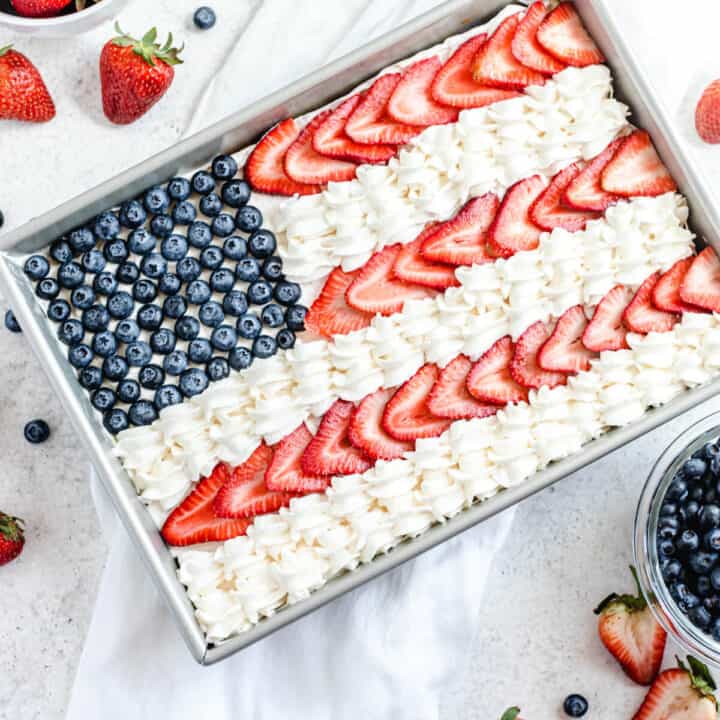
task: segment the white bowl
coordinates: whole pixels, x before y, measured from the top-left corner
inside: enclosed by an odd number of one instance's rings
[[[104,0],[80,12],[49,18],[31,18],[14,15],[0,11],[0,27],[19,33],[32,34],[45,37],[66,37],[86,32],[93,29],[103,22],[117,16],[121,9],[127,4],[128,0]]]

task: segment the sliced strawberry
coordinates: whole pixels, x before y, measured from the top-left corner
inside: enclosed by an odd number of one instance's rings
[[[431,86],[436,75],[443,65],[436,55],[416,62],[405,70],[388,103],[387,112],[390,117],[400,123],[425,127],[432,125],[440,125],[455,122],[460,112],[456,109],[442,105],[435,101],[431,93]]]
[[[441,104],[458,108],[472,108],[481,107],[512,98],[520,95],[517,91],[494,88],[483,85],[474,80],[472,73],[474,57],[487,41],[487,34],[480,34],[464,42],[446,62],[437,74],[432,85],[431,92],[434,99]]]
[[[601,177],[605,168],[623,142],[624,138],[618,138],[607,146],[604,151],[591,160],[581,172],[571,181],[566,190],[563,199],[566,204],[575,209],[603,212],[610,206],[616,203],[622,197],[604,191],[601,184]]]
[[[538,389],[543,386],[552,387],[565,384],[568,376],[564,373],[545,371],[538,363],[538,355],[542,347],[552,335],[552,330],[543,321],[537,321],[524,331],[517,341],[513,358],[510,367],[510,373],[516,382],[528,388]]]
[[[696,256],[685,276],[680,288],[680,296],[683,301],[714,312],[720,312],[720,261],[713,248],[707,247],[700,254]]]
[[[601,215],[591,211],[579,210],[563,205],[563,198],[568,187],[579,175],[584,168],[584,164],[581,160],[569,166],[553,177],[549,185],[533,204],[530,210],[531,221],[544,230],[551,231],[556,228],[563,228],[570,232],[575,232],[583,229],[588,221],[597,218]]]
[[[363,144],[404,144],[421,132],[424,128],[397,122],[387,115],[387,105],[393,93],[399,84],[402,77],[401,73],[391,73],[380,76],[370,88],[349,117],[345,126],[345,131],[350,138],[356,142]]]
[[[356,143],[345,133],[345,126],[348,119],[362,99],[362,94],[357,94],[348,98],[337,107],[318,125],[313,136],[313,147],[320,154],[329,157],[334,157],[355,162],[361,164],[383,164],[390,160],[397,152],[397,145]]]
[[[574,373],[589,370],[591,366],[591,360],[595,357],[595,353],[585,347],[582,343],[582,336],[588,324],[583,305],[577,305],[567,310],[559,319],[551,336],[542,347],[538,356],[538,364],[545,370],[566,373]]]
[[[683,301],[680,295],[680,290],[685,277],[695,257],[687,257],[676,262],[667,272],[662,275],[653,290],[653,303],[658,309],[673,313],[696,312],[704,312],[704,309]]]
[[[385,408],[382,420],[383,429],[395,439],[405,441],[438,436],[444,432],[451,424],[450,420],[436,417],[430,412],[427,406],[428,397],[439,376],[439,368],[433,364],[426,364],[418,370],[416,374],[402,385],[394,394]]]
[[[332,113],[330,109],[317,115],[300,133],[297,138],[290,146],[285,154],[284,163],[285,172],[293,180],[300,183],[313,184],[326,184],[330,182],[338,182],[350,180],[355,177],[356,164],[335,158],[329,158],[317,152],[313,145],[313,138],[317,130]]]
[[[359,269],[347,274],[339,266],[330,273],[320,294],[310,307],[305,319],[306,328],[319,335],[330,337],[337,334],[347,334],[353,331],[369,326],[373,316],[350,307],[346,302],[345,293],[359,273]]]
[[[674,191],[678,188],[669,172],[660,159],[647,132],[643,130],[637,130],[627,136],[604,170],[601,177],[601,187],[607,192],[627,197],[640,196],[655,196]]]
[[[301,465],[301,457],[314,437],[304,423],[275,446],[272,458],[265,473],[265,482],[268,488],[274,491],[304,494],[324,491],[329,485],[329,477],[312,475],[304,472]]]
[[[545,181],[539,174],[516,183],[508,189],[488,233],[487,248],[493,256],[507,258],[519,251],[528,251],[537,248],[542,230],[530,220],[530,208],[545,188]]]
[[[652,303],[653,292],[661,276],[658,271],[644,281],[625,310],[623,316],[624,324],[633,332],[643,334],[651,332],[666,332],[672,329],[679,319],[677,314],[656,309]]]
[[[225,464],[219,463],[208,477],[202,478],[195,488],[170,515],[164,523],[161,533],[165,541],[172,546],[184,546],[207,542],[222,541],[244,535],[252,522],[252,518],[230,519],[217,517],[212,506],[220,489],[230,479],[230,470]]]
[[[559,60],[575,67],[583,67],[604,62],[604,57],[601,52],[587,32],[572,3],[563,2],[548,15],[537,30],[537,40],[544,49]]]
[[[324,415],[316,434],[307,447],[301,459],[302,472],[313,475],[341,475],[364,472],[371,467],[371,462],[364,452],[351,444],[348,435],[350,422],[355,409],[353,403],[341,400],[337,400]]]
[[[410,441],[400,441],[387,434],[382,425],[382,419],[386,405],[395,393],[394,389],[388,388],[379,390],[364,398],[355,410],[352,416],[348,432],[351,443],[356,447],[360,449],[372,460],[390,460],[400,458],[407,452],[414,448],[414,443]]]
[[[499,405],[524,401],[528,400],[528,390],[514,380],[510,372],[510,367],[515,351],[515,346],[509,334],[495,342],[479,359],[473,366],[467,378],[466,384],[470,394],[481,402]]]
[[[393,271],[396,278],[406,283],[420,285],[442,290],[452,287],[459,286],[460,283],[455,274],[455,268],[446,264],[433,262],[422,256],[421,250],[426,238],[432,234],[437,226],[436,222],[427,227],[414,241],[403,246],[393,266]]]
[[[480,402],[469,393],[466,384],[467,378],[473,366],[472,362],[466,355],[459,355],[442,370],[428,397],[427,406],[431,413],[437,417],[456,420],[487,417],[496,413],[500,409],[497,405]]]
[[[550,12],[547,8],[543,0],[536,0],[528,9],[519,24],[512,41],[512,53],[518,61],[527,67],[547,75],[552,75],[561,71],[566,67],[565,63],[560,61],[546,51],[537,39],[537,32],[540,25]]]
[[[403,247],[397,244],[385,248],[372,256],[352,282],[346,293],[346,301],[350,307],[366,313],[388,315],[399,312],[407,300],[433,297],[437,292],[429,287],[408,284],[394,276],[394,267]]]
[[[517,12],[503,21],[488,40],[480,49],[474,59],[472,73],[475,80],[487,86],[512,90],[521,90],[530,85],[543,85],[547,79],[544,74],[525,66],[514,57],[512,50],[512,42],[520,22],[520,16]]]
[[[248,159],[245,168],[245,177],[255,191],[286,196],[315,194],[322,190],[320,185],[295,182],[285,173],[284,160],[286,152],[299,136],[300,132],[294,119],[290,118],[279,123],[263,137],[254,149]]]
[[[594,314],[583,335],[582,341],[586,348],[596,352],[624,349],[628,347],[626,340],[627,329],[623,322],[624,311],[633,298],[633,290],[624,286],[618,285],[608,292],[602,299],[596,308]]]
[[[488,193],[483,196],[471,199],[458,213],[454,218],[439,225],[425,238],[421,250],[422,256],[431,261],[447,263],[453,265],[470,265],[491,262],[495,259],[486,250],[487,232],[495,217],[499,204],[498,198],[492,193]]]

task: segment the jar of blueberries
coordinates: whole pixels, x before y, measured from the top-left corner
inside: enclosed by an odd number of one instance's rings
[[[642,590],[653,612],[670,636],[687,651],[709,664],[720,667],[720,411],[707,417],[687,429],[668,447],[655,464],[642,491],[635,517],[634,556]]]

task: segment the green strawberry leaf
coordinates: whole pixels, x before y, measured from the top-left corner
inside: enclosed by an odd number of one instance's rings
[[[516,720],[520,712],[520,708],[515,706],[507,709],[503,714],[499,720]]]

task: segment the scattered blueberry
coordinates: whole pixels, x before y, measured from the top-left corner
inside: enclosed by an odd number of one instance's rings
[[[200,201],[200,209],[203,214],[209,217],[217,217],[222,211],[223,207],[223,203],[220,197],[215,193],[210,193],[210,194],[203,196]]]
[[[100,250],[95,249],[85,252],[81,258],[81,266],[87,273],[96,274],[102,272],[107,264],[107,261],[103,254]]]
[[[223,294],[228,293],[233,287],[235,283],[235,276],[233,272],[226,268],[221,268],[212,272],[209,283],[211,288],[214,292]]]
[[[304,323],[307,312],[307,308],[301,305],[294,305],[287,308],[285,316],[285,319],[288,329],[295,331],[301,331],[305,329]]]
[[[103,248],[103,254],[107,261],[118,264],[123,263],[127,258],[129,254],[128,248],[124,240],[118,239],[110,243],[105,244]]]
[[[190,226],[188,230],[187,237],[190,244],[195,248],[202,249],[210,245],[212,238],[212,232],[210,226],[206,223],[202,221],[194,221]]]
[[[71,309],[70,305],[65,299],[54,299],[49,305],[47,311],[48,317],[55,322],[62,322],[70,317]]]
[[[252,364],[253,357],[251,353],[247,348],[241,346],[235,348],[230,352],[228,360],[229,360],[229,364],[232,369],[237,371],[245,369]]]
[[[189,316],[184,316],[177,320],[175,327],[175,331],[178,337],[183,340],[188,341],[195,339],[198,335],[200,330],[200,324],[197,319]]]
[[[167,188],[167,192],[170,197],[171,198],[176,201],[185,201],[191,194],[192,190],[190,182],[185,177],[176,177],[169,181]]]
[[[40,255],[34,255],[27,259],[24,265],[24,272],[33,280],[39,280],[45,277],[48,273],[50,268],[49,263],[46,258]]]
[[[145,255],[151,252],[155,249],[157,243],[157,239],[155,235],[149,232],[144,228],[138,228],[128,235],[127,245],[130,251],[139,255]]]
[[[39,282],[36,287],[36,295],[42,299],[49,300],[56,298],[59,293],[60,289],[58,282],[52,278],[45,278]]]
[[[195,257],[185,257],[176,264],[176,272],[181,281],[188,283],[198,278],[202,271],[201,265]]]
[[[189,359],[194,363],[201,364],[206,363],[212,356],[212,347],[209,341],[204,338],[196,338],[189,343],[188,350]]]
[[[197,211],[194,205],[188,201],[181,201],[176,204],[172,211],[172,218],[177,225],[189,225],[195,221],[197,216]]]
[[[215,180],[212,175],[204,171],[198,171],[192,176],[191,183],[193,190],[202,195],[206,195],[214,191],[216,186]]]
[[[145,194],[143,200],[144,205],[148,212],[156,214],[166,211],[170,204],[171,199],[167,191],[159,185],[148,190]]]
[[[163,368],[168,375],[178,376],[187,369],[188,363],[188,356],[184,351],[178,350],[174,350],[165,357],[163,363]]]
[[[204,249],[203,249],[200,255],[200,263],[202,267],[210,270],[214,270],[220,267],[223,261],[223,251],[219,248],[215,246],[210,246]]]
[[[158,411],[161,411],[165,408],[171,405],[180,404],[183,398],[179,389],[173,385],[165,385],[160,387],[155,394],[154,403]]]
[[[269,302],[273,294],[273,288],[266,280],[259,280],[250,284],[247,291],[247,298],[250,303],[259,305],[263,305]]]
[[[94,335],[92,342],[92,348],[96,355],[105,358],[115,354],[117,350],[117,338],[110,330],[105,330]]]
[[[253,339],[258,337],[262,329],[262,324],[260,318],[256,315],[252,313],[248,313],[238,318],[236,325],[237,331],[240,336],[247,339]]]
[[[82,316],[82,324],[85,329],[91,332],[98,332],[104,330],[108,327],[110,320],[110,315],[108,309],[101,305],[97,304],[83,311]]]
[[[73,290],[71,294],[71,301],[73,306],[81,310],[85,310],[92,306],[95,301],[95,292],[89,285],[81,285]]]
[[[91,394],[91,402],[93,406],[96,409],[102,412],[110,410],[115,404],[117,400],[117,397],[115,392],[108,388],[100,388]]]
[[[14,333],[21,333],[22,331],[20,326],[12,310],[7,310],[4,317],[5,326],[8,330]],[[51,315],[50,314],[49,309],[47,314]]]
[[[134,425],[139,426],[149,425],[157,419],[158,415],[156,408],[152,403],[146,400],[137,400],[129,409],[128,414],[130,422]]]
[[[159,279],[158,286],[160,291],[167,295],[174,295],[178,293],[182,284],[180,279],[175,273],[166,273]]]
[[[175,222],[171,216],[167,214],[158,214],[153,217],[150,224],[151,233],[160,238],[166,238],[171,235],[175,227]]]
[[[118,319],[126,319],[131,315],[134,307],[134,302],[132,296],[128,293],[124,291],[118,291],[107,299],[107,310],[111,317]]]
[[[226,155],[219,155],[213,159],[211,170],[214,177],[218,180],[231,180],[238,173],[238,165],[236,161],[232,156]]]
[[[183,296],[175,295],[166,298],[163,304],[163,312],[168,318],[175,319],[182,317],[187,311],[187,302]]]
[[[277,349],[277,344],[275,339],[266,335],[259,335],[254,341],[252,347],[252,354],[256,357],[262,359],[268,358],[276,353]]]
[[[136,401],[140,398],[141,391],[140,386],[137,381],[130,379],[124,379],[117,385],[117,396],[120,401],[125,403],[130,404]]]
[[[277,256],[271,256],[264,260],[262,267],[262,273],[265,278],[271,281],[277,281],[283,278],[283,266],[281,258]]]
[[[78,344],[71,348],[68,354],[69,361],[75,368],[86,368],[92,361],[93,357],[93,353],[90,347],[85,344]]]
[[[208,363],[206,369],[206,373],[210,381],[215,382],[228,377],[230,370],[228,362],[226,359],[219,357],[214,357]]]
[[[42,443],[48,440],[50,436],[50,430],[48,424],[44,420],[36,419],[27,423],[24,428],[24,436],[27,441],[33,444],[37,444]]]
[[[118,323],[115,329],[116,338],[120,341],[127,344],[136,341],[140,334],[140,328],[137,322],[132,319],[127,319]]]
[[[235,225],[233,217],[230,214],[222,213],[213,219],[211,226],[212,233],[218,237],[224,238],[232,235],[235,229]]]
[[[127,415],[124,410],[116,408],[104,414],[103,420],[103,424],[105,428],[109,433],[114,434],[121,432],[129,427],[129,421]]]
[[[133,286],[132,295],[135,300],[143,304],[152,302],[157,297],[158,289],[154,283],[146,279],[141,279]]]
[[[164,369],[157,365],[151,364],[143,367],[138,374],[138,379],[141,386],[147,389],[154,390],[158,389],[163,384],[165,377]]]
[[[100,214],[95,220],[93,228],[95,236],[105,243],[116,238],[119,234],[121,229],[120,222],[115,214],[109,211],[107,211]]]
[[[175,333],[166,328],[161,328],[152,333],[150,340],[150,346],[154,352],[162,355],[166,355],[173,351],[175,348],[177,340]]]
[[[63,322],[59,327],[57,333],[59,340],[65,344],[72,347],[80,343],[84,336],[85,331],[82,324],[77,320],[71,319]]]
[[[239,262],[236,267],[236,275],[239,280],[250,283],[259,279],[260,275],[260,266],[256,259],[248,257]]]
[[[248,306],[247,298],[245,293],[239,290],[232,290],[227,293],[223,299],[223,309],[226,314],[236,317],[240,316],[247,312]]]
[[[167,261],[160,253],[151,253],[144,257],[141,264],[142,273],[148,277],[153,279],[157,279],[167,272]]]
[[[122,357],[117,355],[113,355],[104,360],[102,366],[102,370],[106,378],[113,381],[120,381],[126,376],[129,370],[128,362]]]
[[[256,258],[263,259],[273,255],[277,247],[276,239],[274,235],[270,230],[260,229],[253,232],[248,239],[248,248],[251,254]]]
[[[138,265],[131,261],[125,261],[116,269],[116,277],[119,283],[132,285],[139,279],[140,273]]]
[[[251,205],[246,205],[241,207],[236,214],[235,221],[236,227],[240,230],[247,233],[253,232],[261,227],[263,222],[263,216],[259,209]]]
[[[301,294],[301,289],[299,284],[283,280],[276,284],[274,294],[276,300],[283,305],[287,306],[296,304],[300,298]]]
[[[188,283],[186,295],[189,303],[200,305],[208,301],[211,296],[211,291],[210,287],[206,281],[198,279]]]
[[[249,201],[251,193],[250,186],[244,180],[234,180],[223,185],[221,192],[222,199],[224,203],[233,208],[239,208],[244,205]]]
[[[95,245],[96,240],[92,232],[87,228],[80,228],[71,232],[68,238],[69,244],[73,251],[79,255],[93,248]]]
[[[70,261],[73,257],[73,251],[69,243],[64,239],[58,239],[51,244],[49,252],[51,258],[61,264]]]
[[[155,330],[161,326],[163,314],[161,308],[155,304],[151,304],[142,306],[137,314],[137,323],[142,329],[149,330]]]
[[[208,387],[209,381],[207,376],[204,372],[197,368],[193,368],[182,373],[179,384],[182,394],[186,397],[193,397],[203,392]]]
[[[261,313],[261,321],[267,326],[271,328],[276,328],[282,326],[284,322],[284,314],[282,308],[273,302],[264,307]]]
[[[207,6],[202,6],[196,10],[193,16],[194,25],[202,30],[207,30],[213,27],[216,23],[217,18],[214,10]]]
[[[125,352],[127,363],[131,366],[141,367],[150,363],[152,356],[152,350],[150,345],[146,342],[142,340],[137,340],[127,345]]]
[[[223,255],[229,260],[238,261],[244,258],[247,254],[247,244],[244,238],[236,236],[231,236],[224,241],[223,248]]]
[[[80,265],[73,261],[62,264],[58,270],[57,277],[58,282],[63,288],[72,289],[82,284],[84,280],[85,274]]]
[[[284,349],[290,349],[295,345],[296,339],[295,333],[291,330],[286,328],[279,331],[276,337],[276,341],[279,348]]]
[[[120,223],[128,229],[134,229],[143,225],[147,218],[147,212],[141,203],[135,199],[122,204],[120,209],[119,216]]]
[[[200,322],[209,327],[215,328],[223,322],[224,318],[224,313],[222,307],[216,302],[212,301],[208,301],[200,307],[198,314]]]
[[[102,386],[103,378],[101,368],[94,366],[88,366],[80,371],[78,376],[81,386],[90,391],[94,390]]]
[[[589,707],[588,702],[582,695],[576,694],[571,694],[565,698],[563,705],[564,712],[570,717],[576,718],[583,717],[587,712]]]

